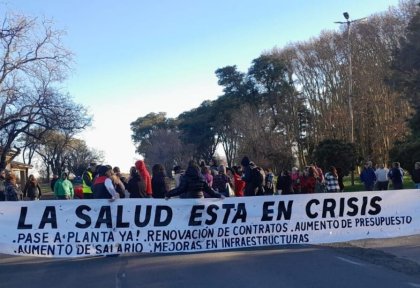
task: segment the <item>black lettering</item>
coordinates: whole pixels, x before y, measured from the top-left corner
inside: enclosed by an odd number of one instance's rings
[[[166,226],[170,223],[172,219],[173,213],[171,208],[167,206],[158,205],[157,207],[156,205],[156,212],[155,217],[154,226],[158,227],[162,226]],[[166,211],[166,219],[161,220],[162,215],[162,211]]]
[[[106,224],[107,229],[108,228],[112,228],[112,220],[111,207],[109,206],[102,206],[99,213],[95,226],[95,228],[100,228],[102,224]]]
[[[144,221],[141,221],[141,216],[140,218],[141,210],[142,206],[136,206],[135,211],[135,225],[138,227],[145,227],[150,222],[151,214],[151,209],[152,209],[151,205],[147,205],[146,208],[145,218]]]
[[[335,217],[335,213],[334,211],[336,207],[336,204],[335,199],[324,199],[323,205],[322,218],[326,218],[327,214],[327,212],[330,212],[330,217],[333,218]]]
[[[261,220],[262,221],[271,221],[273,220],[273,216],[271,215],[274,211],[274,209],[270,209],[271,206],[274,206],[275,202],[274,201],[270,201],[268,202],[264,202],[263,205],[263,214]]]
[[[119,228],[125,228],[129,227],[129,222],[123,222],[122,217],[123,219],[123,207],[122,205],[118,205],[117,208],[117,218],[116,227]]]
[[[25,224],[26,217],[28,209],[28,207],[21,207],[21,209],[18,224],[17,229],[32,229],[32,224]]]
[[[283,215],[285,220],[289,220],[291,219],[293,203],[293,199],[292,201],[288,201],[287,208],[288,209],[286,209],[284,201],[280,201],[278,205],[278,209],[277,220],[281,220]]]
[[[225,224],[229,221],[228,220],[231,210],[236,206],[233,204],[224,204],[223,203],[222,208],[225,209],[225,214],[223,220],[223,224]]]
[[[191,210],[189,222],[188,226],[197,226],[201,225],[201,221],[200,221],[195,218],[203,216],[202,215],[202,210],[204,210],[205,206],[203,205],[194,205]]]
[[[207,213],[211,218],[206,220],[205,223],[207,225],[213,225],[217,220],[217,215],[216,211],[220,208],[216,205],[212,204],[207,207]]]
[[[57,223],[55,206],[46,206],[43,214],[42,217],[41,221],[39,225],[39,229],[44,229],[45,225],[47,224],[51,224],[51,228],[56,229],[57,227]]]
[[[89,206],[85,205],[82,205],[78,206],[75,212],[76,212],[76,216],[82,220],[83,220],[86,222],[84,223],[77,222],[75,226],[78,228],[82,228],[82,229],[90,227],[91,223],[91,219],[89,215],[83,213],[86,209],[86,211],[90,211],[91,209]]]
[[[311,207],[313,204],[318,205],[320,204],[319,200],[315,199],[313,199],[309,201],[308,202],[306,206],[306,213],[309,218],[313,219],[317,217],[318,215],[318,213],[316,212],[312,213],[311,211]]]
[[[232,221],[232,223],[236,223],[238,220],[242,220],[243,223],[247,222],[246,221],[247,213],[245,205],[245,203],[238,203],[238,205],[236,213]]]
[[[380,196],[376,196],[372,198],[370,202],[370,206],[375,209],[369,209],[368,214],[373,215],[378,215],[381,211],[381,206],[377,203],[383,200],[382,199]]]
[[[358,198],[354,197],[352,197],[348,199],[347,202],[348,207],[352,209],[352,211],[348,211],[347,214],[349,216],[356,216],[358,213],[358,208],[357,204],[354,203],[358,201]]]

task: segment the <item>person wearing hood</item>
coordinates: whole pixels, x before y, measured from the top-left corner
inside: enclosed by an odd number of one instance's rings
[[[181,182],[178,188],[173,189],[168,192],[165,198],[168,199],[172,197],[178,196],[185,193],[186,197],[184,198],[204,198],[204,193],[207,193],[210,197],[215,198],[224,198],[224,196],[213,189],[209,186],[206,180],[203,176],[200,171],[200,167],[194,162],[190,162],[189,166],[185,172],[185,175],[181,178]]]
[[[147,169],[145,164],[143,160],[139,160],[135,162],[135,166],[138,172],[142,179],[145,183],[145,191],[151,198],[152,194],[152,186],[151,177],[149,172]]]

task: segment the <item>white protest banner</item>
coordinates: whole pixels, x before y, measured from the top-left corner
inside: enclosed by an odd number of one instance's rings
[[[122,199],[111,202],[104,200],[38,201],[0,202],[0,253],[52,257],[81,257],[86,256],[131,253],[150,253],[193,252],[263,246],[295,244],[314,244],[340,242],[368,238],[383,238],[420,234],[420,190],[400,190],[396,191],[312,194],[280,196],[237,197],[223,199]]]

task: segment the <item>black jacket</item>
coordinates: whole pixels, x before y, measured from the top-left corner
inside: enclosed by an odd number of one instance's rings
[[[171,197],[178,196],[185,193],[185,198],[204,198],[204,191],[209,195],[214,198],[220,198],[223,196],[214,190],[210,187],[205,179],[201,174],[199,170],[194,167],[188,167],[184,175],[181,179],[179,187],[173,189],[167,193],[167,197]]]
[[[415,183],[420,183],[420,169],[414,169],[411,174],[412,181]]]
[[[150,197],[146,192],[146,184],[138,174],[135,174],[128,182],[126,186],[127,191],[130,193],[130,198],[150,198]]]
[[[168,191],[169,191],[169,187],[167,177],[162,173],[163,174],[153,175],[151,182],[152,182],[152,194],[153,198],[164,198]]]

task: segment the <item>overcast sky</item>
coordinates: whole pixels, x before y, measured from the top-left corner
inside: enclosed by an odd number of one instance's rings
[[[151,112],[165,112],[171,118],[200,105],[203,101],[216,99],[223,90],[218,86],[214,70],[229,65],[237,65],[241,71],[246,72],[252,61],[262,53],[276,47],[280,48],[292,42],[308,40],[319,35],[322,30],[340,29],[333,21],[344,21],[343,12],[348,11],[352,20],[386,10],[391,5],[397,5],[399,1],[383,0],[254,0],[209,0],[205,1],[189,0],[131,0],[121,1],[99,0],[33,0],[0,1],[6,10],[54,20],[55,28],[68,31],[63,43],[75,54],[74,72],[63,85],[76,102],[86,105],[94,118],[93,126],[81,135],[90,147],[104,151],[107,165],[118,166],[126,172],[140,156],[136,154],[131,138],[130,122]]]

